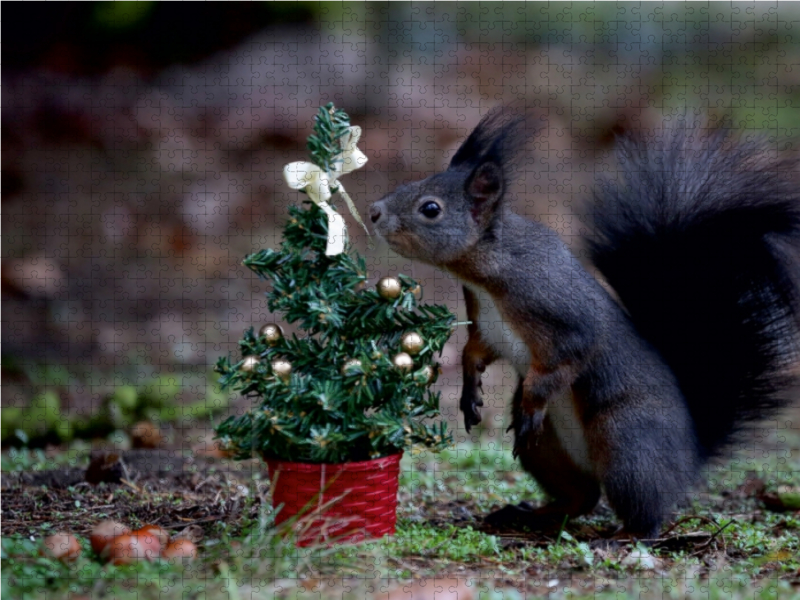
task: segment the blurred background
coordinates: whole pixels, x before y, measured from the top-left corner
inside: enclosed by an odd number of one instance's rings
[[[744,133],[763,132],[790,145],[800,129],[800,3],[351,3],[291,2],[206,3],[96,2],[92,3],[5,3],[2,102],[2,338],[3,444],[53,443],[125,430],[141,418],[179,424],[181,418],[217,421],[216,413],[238,409],[241,403],[214,389],[211,368],[220,355],[235,354],[244,329],[271,321],[263,294],[265,286],[239,264],[246,254],[279,244],[287,206],[301,201],[280,176],[284,164],[306,158],[305,145],[317,107],[332,100],[364,129],[361,146],[370,163],[347,177],[346,186],[361,212],[395,185],[442,169],[462,139],[490,107],[517,100],[546,112],[549,126],[532,142],[528,172],[512,195],[517,210],[553,226],[580,253],[580,201],[588,197],[596,174],[614,169],[610,152],[616,133],[658,127],[666,115],[700,109],[713,120],[726,116]],[[422,281],[426,300],[447,303],[464,319],[461,294],[451,277],[393,255],[347,216],[351,237],[368,259],[371,281],[400,271]],[[502,436],[505,404],[515,379],[508,366],[497,365],[486,374],[487,412],[481,436]],[[466,436],[456,417],[460,349],[466,338],[465,328],[455,334],[443,357],[443,410],[462,440]]]

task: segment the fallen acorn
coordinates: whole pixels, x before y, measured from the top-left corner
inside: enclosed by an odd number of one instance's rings
[[[48,537],[44,540],[41,552],[42,556],[46,556],[60,560],[63,562],[71,562],[77,560],[81,553],[81,548],[80,544],[75,536],[69,533],[63,532],[59,532]]]
[[[143,560],[152,561],[160,555],[161,547],[159,540],[155,535],[149,534],[136,534],[132,533],[115,537],[107,549],[107,557],[110,562],[115,565],[124,565]]]
[[[187,539],[179,539],[169,544],[163,551],[161,555],[162,558],[167,560],[180,559],[184,562],[189,562],[195,559],[197,555],[197,547],[193,542]]]
[[[152,422],[146,421],[142,421],[135,424],[131,431],[132,448],[149,449],[153,449],[158,447],[162,440],[162,436],[158,428]]]
[[[121,535],[125,535],[131,532],[130,528],[121,523],[111,520],[105,520],[95,526],[90,536],[90,543],[92,548],[95,553],[101,556],[113,539]]]

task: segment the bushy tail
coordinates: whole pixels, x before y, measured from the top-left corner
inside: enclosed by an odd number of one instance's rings
[[[798,325],[797,250],[800,237],[800,187],[794,181],[794,162],[769,157],[775,154],[764,141],[736,141],[724,129],[712,132],[684,121],[649,140],[622,139],[618,155],[620,176],[601,183],[596,193],[593,217],[595,236],[590,242],[593,261],[620,297],[640,333],[654,345],[676,375],[696,425],[700,441],[708,456],[721,448],[746,422],[766,416],[770,411],[790,402],[798,353]]]

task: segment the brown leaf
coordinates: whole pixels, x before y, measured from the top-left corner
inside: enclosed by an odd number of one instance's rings
[[[223,448],[220,440],[209,442],[207,442],[193,447],[193,451],[196,456],[203,456],[209,458],[225,459],[230,458],[234,455],[232,452]]]
[[[173,537],[172,540],[175,541],[182,539],[186,539],[196,544],[202,540],[204,536],[203,529],[198,525],[189,525]]]

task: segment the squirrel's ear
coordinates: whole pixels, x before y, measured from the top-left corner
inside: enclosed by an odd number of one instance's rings
[[[477,166],[468,178],[466,186],[466,192],[473,202],[471,212],[476,221],[482,221],[484,215],[491,213],[504,191],[504,182],[502,169],[493,162],[486,162]]]

